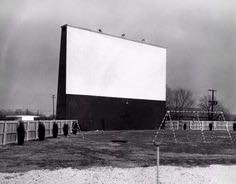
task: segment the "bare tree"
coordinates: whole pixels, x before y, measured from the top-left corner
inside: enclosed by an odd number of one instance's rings
[[[180,110],[185,110],[191,108],[193,108],[195,104],[195,99],[194,99],[192,91],[186,89],[180,88],[174,89],[172,90],[171,88],[167,87],[166,98],[166,103],[167,109]]]

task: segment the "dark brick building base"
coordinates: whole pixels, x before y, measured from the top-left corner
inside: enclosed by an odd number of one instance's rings
[[[165,102],[161,101],[142,100],[132,99],[113,98],[107,97],[86,96],[82,95],[66,95],[66,108],[65,117],[60,117],[60,114],[57,115],[62,119],[78,119],[82,129],[87,130],[97,130],[95,129],[104,130],[108,130],[131,129],[154,129],[162,120],[164,116],[165,108]]]

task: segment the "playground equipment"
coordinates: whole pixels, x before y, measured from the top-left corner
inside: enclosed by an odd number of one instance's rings
[[[170,129],[172,130],[173,138],[174,143],[181,143],[178,139],[176,132],[181,126],[182,130],[190,130],[195,131],[200,130],[201,132],[201,136],[203,143],[211,143],[211,142],[207,140],[204,131],[207,131],[212,133],[212,140],[215,135],[215,131],[220,130],[226,130],[228,139],[231,144],[234,144],[234,141],[231,135],[230,130],[234,130],[234,127],[235,123],[232,123],[232,125],[229,125],[229,121],[226,121],[225,118],[224,113],[220,111],[215,111],[211,112],[207,111],[174,111],[170,110],[166,112],[166,113],[154,136],[153,142],[156,147],[157,165],[157,184],[161,183],[160,182],[159,173],[159,164],[160,166],[159,159],[160,161],[159,154],[159,150],[162,142],[158,137],[161,131],[165,133],[165,132],[161,130]],[[200,117],[208,118],[210,116],[209,115],[213,116],[219,121],[202,121]],[[192,119],[190,120],[181,121],[180,119],[184,117],[187,118],[185,117]],[[176,121],[174,117],[180,118]],[[183,133],[187,131],[183,131],[180,133],[185,134]],[[187,142],[182,142],[185,143]]]
[[[156,141],[159,134],[162,129],[171,129],[175,143],[179,142],[176,134],[176,130],[178,130],[181,128],[184,130],[200,130],[201,132],[201,136],[204,143],[207,143],[206,137],[204,131],[207,130],[211,131],[218,130],[226,130],[228,139],[229,139],[232,144],[234,143],[233,139],[231,135],[230,130],[231,128],[233,131],[233,123],[229,124],[229,121],[226,121],[225,118],[224,113],[221,111],[215,111],[211,112],[205,111],[175,111],[169,110],[171,111],[167,111],[162,121],[155,134],[153,141]],[[205,118],[210,114],[214,115],[217,119],[217,121],[203,121],[200,119],[200,115]],[[189,120],[173,120],[177,118],[172,118],[174,117],[182,117],[180,116],[189,118],[187,119]],[[214,131],[212,134],[214,135]]]

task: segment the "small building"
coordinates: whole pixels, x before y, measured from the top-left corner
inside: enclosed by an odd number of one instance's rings
[[[28,115],[10,115],[5,117],[7,118],[5,119],[11,119],[25,121],[32,121],[39,117],[40,116]]]

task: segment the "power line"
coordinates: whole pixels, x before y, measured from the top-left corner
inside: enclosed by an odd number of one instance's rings
[[[215,96],[216,90],[214,89],[208,89],[209,92],[211,92],[211,100],[207,101],[209,102],[209,106],[211,107],[211,112],[215,111],[214,110],[214,106],[217,105],[217,101],[215,100]],[[211,116],[211,120],[213,120],[213,113]]]

